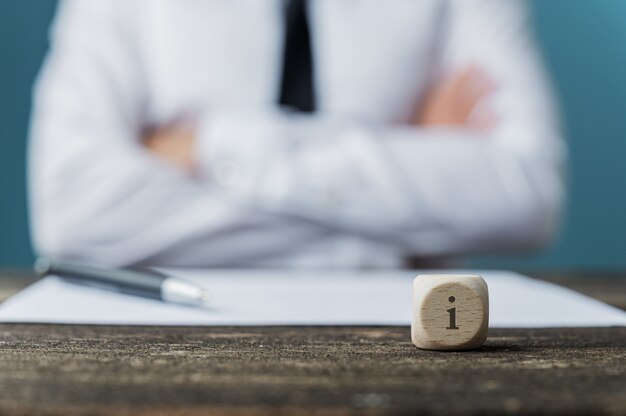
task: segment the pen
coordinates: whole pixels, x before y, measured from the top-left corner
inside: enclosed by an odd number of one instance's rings
[[[80,283],[94,284],[98,286],[124,293],[158,299],[168,302],[190,305],[204,305],[208,303],[210,294],[207,290],[193,283],[149,269],[108,269],[70,262],[55,261],[40,257],[35,263],[35,270],[39,276],[54,275]]]

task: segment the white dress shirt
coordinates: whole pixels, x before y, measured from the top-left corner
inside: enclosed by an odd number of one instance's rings
[[[36,87],[30,146],[30,179],[33,236],[38,254],[120,265],[141,263],[162,266],[251,266],[394,267],[409,255],[430,259],[477,253],[536,248],[548,242],[556,229],[564,195],[563,167],[565,154],[550,94],[521,3],[511,0],[315,0],[308,3],[318,112],[302,116],[277,108],[284,32],[281,0],[71,0],[62,2],[53,28],[51,49]],[[461,128],[425,128],[409,124],[429,83],[437,77],[476,64],[498,85],[489,102],[500,120],[488,135]],[[193,177],[148,153],[140,143],[141,129],[189,119],[198,121],[197,148],[200,175]]]

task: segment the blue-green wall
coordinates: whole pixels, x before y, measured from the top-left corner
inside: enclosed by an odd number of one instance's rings
[[[31,84],[37,72],[46,49],[48,25],[55,9],[55,2],[48,0],[0,0],[0,266],[10,266],[23,265],[32,263],[32,255],[28,234],[25,179],[25,155]]]
[[[519,261],[503,264],[526,267],[549,267],[626,268],[626,25],[626,0],[532,0],[531,4],[534,12],[536,30],[561,103],[570,153],[570,189],[567,215],[561,237],[555,247],[542,256],[525,261],[520,266]]]
[[[626,0],[532,0],[531,5],[535,13],[538,34],[563,107],[571,154],[571,189],[568,213],[560,241],[547,253],[539,256],[506,260],[483,260],[480,264],[486,263],[515,267],[626,267],[626,164],[623,160],[626,156],[626,35]],[[0,0],[0,266],[30,265],[32,257],[28,236],[25,185],[25,148],[31,84],[46,48],[47,27],[54,11],[55,0]]]

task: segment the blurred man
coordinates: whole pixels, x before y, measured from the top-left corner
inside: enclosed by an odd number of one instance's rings
[[[161,266],[261,266],[392,267],[401,265],[407,256],[435,259],[467,254],[534,248],[548,242],[554,232],[564,195],[562,172],[564,150],[555,121],[554,110],[521,3],[501,0],[320,0],[308,1],[252,0],[208,1],[142,0],[75,0],[62,3],[53,31],[51,50],[36,90],[31,147],[31,198],[34,240],[39,254],[119,265],[146,264]]]

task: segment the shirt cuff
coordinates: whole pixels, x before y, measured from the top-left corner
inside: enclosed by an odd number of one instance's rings
[[[295,138],[287,132],[289,125],[286,115],[278,111],[250,112],[226,112],[222,111],[206,117],[200,122],[196,144],[196,153],[199,161],[198,174],[201,179],[236,196],[252,202],[267,205],[281,204],[289,186],[287,178],[282,175],[274,173],[276,166],[286,166],[289,149]]]
[[[199,130],[198,153],[201,161],[199,173],[202,179],[249,205],[270,211],[299,216],[339,227],[357,227],[361,224],[370,224],[374,219],[384,226],[396,225],[410,214],[407,210],[413,207],[405,205],[406,184],[398,178],[398,172],[389,164],[385,149],[375,131],[342,121],[313,119],[282,113],[267,112],[262,114],[223,113],[207,119]],[[387,211],[398,214],[385,221]]]

